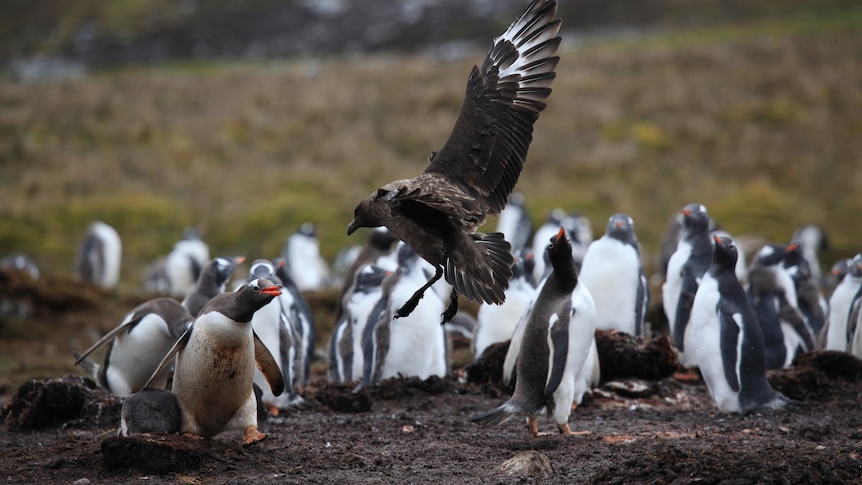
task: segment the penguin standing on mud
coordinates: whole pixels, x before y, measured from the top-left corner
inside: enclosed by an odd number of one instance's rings
[[[668,321],[673,343],[679,354],[679,361],[682,367],[690,369],[696,366],[693,355],[685,351],[687,331],[693,302],[700,280],[711,264],[712,260],[712,243],[709,233],[710,220],[705,206],[693,203],[685,206],[682,211],[683,221],[683,232],[676,249],[668,263],[667,277],[662,289],[663,305]],[[691,370],[688,374],[678,374],[677,379],[690,380],[695,378]]]
[[[691,351],[697,358],[697,363],[712,398],[721,411],[744,414],[755,409],[764,408],[780,409],[792,402],[782,394],[774,390],[767,380],[763,336],[755,313],[751,306],[744,290],[736,277],[734,269],[738,255],[735,247],[730,238],[715,236],[713,264],[702,279],[693,303],[691,323]]]
[[[526,416],[529,431],[532,437],[538,436],[538,415],[551,415],[562,435],[574,434],[569,427],[568,421],[575,392],[575,380],[584,365],[595,331],[596,309],[588,290],[579,281],[570,241],[564,228],[560,228],[559,232],[551,241],[549,252],[553,271],[546,281],[539,295],[525,327],[517,364],[517,380],[513,396],[504,404],[494,409],[468,419],[481,425],[495,425],[506,421],[516,415]]]
[[[243,430],[245,444],[251,444],[267,437],[257,429],[257,404],[253,387],[255,362],[265,376],[274,394],[279,396],[284,390],[284,380],[280,369],[274,358],[254,333],[250,322],[253,314],[280,294],[282,288],[265,279],[255,279],[234,292],[221,294],[212,299],[202,310],[191,326],[165,357],[154,375],[159,373],[177,356],[172,391],[176,395],[182,414],[181,432],[206,437],[211,437],[228,430]]]

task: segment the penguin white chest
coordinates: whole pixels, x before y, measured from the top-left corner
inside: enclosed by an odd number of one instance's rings
[[[254,399],[252,385],[254,376],[255,360],[252,331],[249,323],[236,323],[217,312],[212,312],[198,319],[186,347],[178,355],[172,391],[176,394],[183,414],[183,431],[211,437],[229,428],[241,428],[257,422],[232,422],[237,413],[249,399]]]
[[[635,335],[635,313],[640,271],[640,264],[637,253],[632,247],[612,238],[602,238],[589,246],[579,276],[580,282],[586,286],[594,299],[598,318],[597,324],[601,330],[616,330]]]

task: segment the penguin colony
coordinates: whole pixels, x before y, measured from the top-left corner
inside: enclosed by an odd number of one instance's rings
[[[594,330],[599,329],[647,337],[661,333],[646,321],[650,297],[633,219],[622,212],[611,217],[603,236],[594,241],[588,218],[557,208],[534,233],[523,195],[511,193],[525,162],[533,127],[550,94],[560,41],[555,1],[536,0],[493,44],[483,64],[470,72],[465,99],[451,135],[419,177],[387,183],[357,205],[348,236],[361,227],[377,227],[364,248],[345,251],[345,279],[339,284],[319,254],[314,225],[306,224],[290,237],[280,258],[253,261],[247,277],[230,293],[224,287],[244,258],[211,258],[199,231],[189,228],[169,255],[153,264],[143,286],[163,295],[131,309],[114,329],[77,357],[77,363],[104,389],[125,397],[120,433],[184,433],[207,437],[231,430],[240,430],[247,445],[265,438],[256,421],[260,402],[272,413],[310,405],[302,397],[314,354],[315,324],[302,292],[341,285],[335,325],[327,346],[328,380],[362,389],[394,376],[445,376],[449,371],[450,327],[472,338],[476,360],[492,344],[510,341],[503,374],[515,383],[512,397],[498,407],[468,418],[479,425],[496,425],[516,416],[526,417],[529,435],[538,436],[538,416],[549,415],[562,434],[573,434],[568,422],[572,408],[600,377]],[[862,354],[862,253],[837,263],[825,276],[817,258],[826,238],[816,226],[802,226],[787,244],[768,244],[757,250],[748,267],[741,246],[717,228],[703,204],[691,203],[672,219],[659,262],[663,306],[670,336],[690,379],[697,368],[720,411],[738,413],[800,405],[769,387],[765,370],[788,367],[797,354],[821,348]],[[100,221],[90,227],[75,260],[78,279],[110,291],[119,281],[121,246],[117,231]],[[2,266],[26,270],[35,279],[39,270],[24,254],[3,258]],[[481,303],[477,319],[457,313],[459,294]],[[496,233],[475,232],[488,215],[500,215]],[[101,365],[88,358],[101,346],[107,349]],[[835,283],[829,299],[824,296],[827,277]]]

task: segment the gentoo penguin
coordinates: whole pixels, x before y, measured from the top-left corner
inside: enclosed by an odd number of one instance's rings
[[[96,285],[104,289],[115,289],[119,279],[122,249],[121,240],[116,230],[105,222],[95,221],[89,227],[82,243],[77,250],[75,266],[75,273],[79,280]]]
[[[580,283],[587,287],[595,302],[597,314],[597,328],[608,331],[615,330],[637,336],[645,336],[644,324],[649,300],[649,291],[646,278],[640,258],[640,246],[634,232],[634,224],[632,218],[625,214],[619,213],[610,218],[605,233],[602,237],[590,244],[584,257],[579,275]]]
[[[837,285],[841,283],[848,272],[849,266],[852,259],[850,258],[841,258],[832,265],[829,272],[825,278],[826,281],[825,286],[829,291],[829,295],[832,293]]]
[[[828,304],[829,308],[825,344],[825,350],[847,351],[850,333],[848,323],[854,304],[858,301],[862,292],[862,253],[858,253],[848,264],[846,275],[835,288],[830,296]]]
[[[685,368],[690,369],[697,366],[693,356],[685,351],[687,330],[690,319],[691,306],[701,278],[712,263],[712,242],[709,232],[710,221],[706,207],[700,204],[692,203],[685,206],[682,211],[683,229],[677,248],[669,260],[666,280],[662,287],[663,306],[667,317],[674,345],[677,349],[680,364]],[[686,375],[680,374],[676,377],[683,379],[693,379],[693,374]]]
[[[798,248],[797,244],[784,245],[780,244],[767,244],[756,254],[751,264],[746,292],[755,312],[763,334],[767,369],[776,369],[788,367],[797,353],[814,349],[814,340],[806,326],[804,317],[797,306],[797,296],[792,277],[783,264],[786,257]]]
[[[238,265],[245,261],[245,257],[229,258],[218,257],[206,263],[203,267],[193,289],[185,298],[181,303],[187,309],[191,315],[195,316],[211,298],[225,291],[226,284]]]
[[[121,422],[119,432],[119,436],[129,436],[150,433],[179,434],[182,424],[182,415],[176,395],[167,390],[152,388],[147,388],[128,396],[123,401],[121,412]]]
[[[401,303],[411,297],[417,287],[426,281],[427,276],[423,270],[423,261],[409,245],[401,244],[398,250],[399,265],[396,271],[384,279],[382,297],[376,306],[366,327],[365,333],[371,337],[363,343],[364,360],[362,388],[385,379],[400,376],[415,376],[425,380],[431,376],[445,377],[449,367],[445,329],[440,324],[440,316],[446,307],[435,292],[427,292],[410,315],[396,318],[396,312]]]
[[[331,382],[340,382],[347,383],[361,380],[364,369],[364,356],[362,344],[362,338],[371,313],[382,296],[382,283],[385,277],[392,273],[374,264],[365,264],[354,272],[353,283],[344,295],[342,304],[343,310],[341,319],[333,333],[330,341],[329,378]]]
[[[480,305],[477,315],[477,324],[471,345],[474,359],[478,360],[486,348],[495,343],[511,340],[515,329],[522,317],[528,313],[535,297],[535,283],[532,273],[534,257],[531,250],[525,249],[515,258],[515,262],[512,268],[513,276],[505,293],[506,297],[504,302],[499,305],[495,305],[484,303]]]
[[[254,279],[233,292],[218,295],[208,302],[189,328],[166,355],[156,372],[161,372],[176,356],[176,362],[172,391],[176,395],[182,414],[181,432],[204,437],[211,437],[228,430],[243,430],[245,444],[251,444],[267,437],[258,430],[257,402],[253,388],[255,363],[265,377],[273,394],[279,395],[285,390],[283,376],[276,361],[251,328],[251,320],[254,313],[269,303],[281,293],[280,287],[265,279]]]
[[[145,288],[150,291],[166,294],[179,298],[183,298],[192,290],[204,264],[210,260],[208,245],[201,240],[201,234],[196,228],[186,227],[183,232],[181,240],[176,243],[171,251],[163,260],[159,260],[150,267],[145,282]]]
[[[302,294],[298,286],[294,281],[288,271],[286,262],[282,259],[278,259],[273,262],[275,269],[275,274],[283,288],[282,294],[279,298],[288,319],[293,327],[293,331],[296,341],[295,364],[295,377],[294,386],[303,387],[308,383],[316,339],[316,326],[311,308]]]
[[[320,254],[316,228],[313,224],[306,222],[293,234],[287,240],[283,250],[282,256],[286,262],[289,274],[296,285],[301,291],[318,290],[324,288],[329,277],[329,266]]]
[[[268,379],[260,370],[256,370],[254,380],[262,392],[262,401],[272,415],[279,415],[279,410],[293,407],[304,407],[307,403],[296,391],[298,378],[297,373],[297,355],[301,350],[301,339],[295,330],[296,326],[291,320],[290,306],[294,303],[291,294],[280,286],[280,294],[255,312],[251,319],[251,325],[255,334],[270,352],[281,370],[286,392],[279,394],[272,392],[266,384]],[[257,279],[265,279],[279,285],[283,282],[276,276],[276,265],[266,259],[258,259],[252,263],[247,281],[247,285]]]
[[[808,260],[804,257],[801,246],[791,252],[784,258],[784,266],[792,278],[796,294],[796,305],[803,317],[808,331],[817,348],[817,343],[823,329],[828,311],[828,303],[821,291],[820,279],[813,276]]]
[[[503,208],[524,166],[535,122],[545,108],[559,59],[555,54],[562,40],[558,34],[561,22],[556,16],[558,3],[554,0],[534,0],[522,15],[494,40],[481,65],[474,65],[468,77],[466,90],[457,120],[447,141],[429,157],[427,166],[417,177],[392,181],[381,186],[357,204],[347,230],[348,236],[359,228],[385,226],[433,266],[434,274],[398,309],[397,316],[405,317],[415,309],[426,290],[442,277],[453,286],[442,321],[450,321],[458,311],[459,294],[475,302],[502,303],[513,263],[510,245],[501,234],[476,232],[489,216],[498,215]]]
[[[819,260],[819,253],[829,248],[828,240],[824,230],[819,226],[812,224],[809,224],[798,227],[791,236],[791,243],[795,243],[799,244],[802,257],[807,261],[810,268],[811,275],[818,285],[822,282],[823,277]]]
[[[0,259],[0,268],[25,272],[34,280],[39,279],[40,273],[37,264],[26,254],[18,252],[7,255]]]
[[[766,377],[763,336],[755,314],[745,293],[735,274],[737,254],[735,246],[729,238],[714,236],[715,241],[713,263],[702,279],[693,302],[691,322],[691,350],[712,398],[722,412],[745,414],[759,408],[783,409],[790,401],[786,397],[772,388]]]
[[[588,290],[579,282],[575,262],[571,253],[571,244],[565,230],[561,226],[556,237],[552,239],[549,249],[553,270],[544,285],[531,313],[525,328],[517,364],[517,380],[514,393],[507,402],[495,409],[469,418],[473,422],[484,425],[499,424],[516,415],[526,416],[530,435],[538,436],[537,416],[550,414],[557,425],[561,434],[573,434],[568,423],[575,392],[575,377],[581,370],[589,352],[590,343],[595,331],[596,309]]]
[[[80,366],[95,379],[99,387],[119,396],[127,396],[142,389],[165,355],[176,341],[186,330],[193,320],[187,309],[173,298],[164,297],[147,301],[126,314],[118,326],[105,335],[82,354],[77,356],[75,364]],[[93,352],[105,344],[109,344],[102,366],[86,358]],[[167,371],[150,380],[154,386],[164,388],[167,383]]]
[[[499,215],[496,228],[496,232],[502,233],[507,241],[512,245],[511,253],[516,254],[526,247],[532,233],[532,223],[524,204],[525,198],[522,193],[516,192],[510,195],[506,205]]]
[[[525,311],[519,317],[515,315],[517,322],[511,335],[510,343],[503,364],[503,382],[511,388],[516,383],[516,368],[524,332],[534,303],[537,299],[552,269],[550,263],[549,252],[546,247],[544,258],[548,263],[548,270],[546,275],[535,287]],[[585,393],[598,385],[600,381],[601,375],[596,342],[594,335],[591,339],[589,352],[582,368],[575,376],[575,388],[572,408],[581,403]],[[550,240],[556,239],[555,234]]]
[[[355,274],[358,269],[369,264],[375,265],[384,269],[393,270],[397,267],[397,258],[386,258],[382,264],[381,259],[393,254],[396,248],[399,239],[384,227],[379,227],[371,232],[365,244],[361,249],[350,267],[345,271],[344,279],[338,300],[336,302],[336,311],[335,309],[336,320],[340,319],[343,309],[342,304],[345,296],[348,291],[355,283]],[[391,263],[391,267],[387,266]]]
[[[575,212],[567,213],[562,208],[556,208],[549,215],[543,225],[538,228],[534,234],[532,250],[537,257],[535,262],[534,277],[538,282],[546,277],[550,270],[549,263],[544,259],[537,256],[545,254],[545,248],[549,239],[554,237],[560,226],[565,228],[571,240],[573,256],[576,264],[579,268],[588,247],[593,239],[592,227],[589,219]]]

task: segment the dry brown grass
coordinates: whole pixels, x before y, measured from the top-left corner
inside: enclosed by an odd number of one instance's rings
[[[320,225],[324,253],[330,257],[351,241],[343,233],[355,203],[379,184],[420,172],[428,154],[442,144],[454,122],[469,68],[482,57],[479,51],[467,61],[443,62],[419,58],[385,57],[258,64],[199,65],[102,73],[79,81],[25,85],[0,80],[0,252],[26,250],[52,271],[70,271],[74,246],[90,219],[100,218],[118,228],[124,240],[124,281],[137,284],[142,265],[168,250],[184,225],[205,223],[213,254],[244,254],[251,258],[275,255],[288,234],[306,219]],[[552,207],[580,210],[591,218],[598,233],[611,213],[631,213],[648,255],[654,252],[668,218],[689,201],[703,202],[724,227],[734,234],[756,234],[783,241],[802,223],[821,223],[833,240],[832,259],[862,250],[862,168],[862,37],[850,29],[830,29],[824,32],[795,33],[687,43],[676,36],[672,42],[598,45],[564,51],[548,108],[537,123],[526,167],[518,185],[537,221]]]

